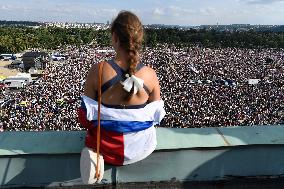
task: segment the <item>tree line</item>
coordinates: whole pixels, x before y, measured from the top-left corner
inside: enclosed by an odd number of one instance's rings
[[[13,53],[20,52],[29,48],[50,49],[54,49],[59,46],[68,45],[75,45],[88,44],[94,42],[98,44],[106,46],[110,44],[108,35],[108,31],[98,31],[91,29],[70,28],[48,27],[33,28],[27,27],[0,27],[0,53]]]
[[[145,29],[144,46],[153,47],[163,43],[172,44],[179,46],[189,46],[197,44],[206,47],[227,47],[250,48],[284,48],[284,32],[272,32],[268,31],[264,32],[251,31],[243,32],[221,32],[213,30],[197,30],[193,29],[187,30],[181,30],[177,28],[172,28],[154,29]],[[110,30],[99,30],[79,28],[69,28],[47,27],[34,28],[26,27],[0,27],[0,53],[15,53],[20,52],[29,48],[52,49],[56,49],[58,46],[71,45],[93,44],[103,46],[110,46]]]
[[[275,32],[267,31],[263,32],[250,30],[251,31],[239,31],[231,32],[211,30],[204,30],[206,29],[198,30],[192,29],[188,30],[184,30],[174,29],[169,28],[167,29],[147,29],[146,32],[147,37],[146,42],[148,46],[154,46],[159,43],[163,43],[174,44],[180,46],[188,46],[193,44],[197,44],[201,45],[205,47],[217,48],[224,47],[252,48],[284,48],[284,32]]]

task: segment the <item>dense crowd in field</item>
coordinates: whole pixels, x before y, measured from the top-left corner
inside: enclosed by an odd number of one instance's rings
[[[159,126],[166,127],[179,127],[177,128],[249,125],[271,125],[284,124],[284,49],[255,49],[219,48],[215,49],[196,47],[180,48],[164,45],[156,48],[145,48],[141,55],[141,61],[156,70],[161,86],[161,97],[165,102],[166,116]],[[18,130],[16,131],[29,130],[37,131],[48,130],[81,130],[82,128],[78,122],[77,115],[77,110],[80,105],[85,78],[90,67],[101,60],[110,58],[114,56],[114,52],[105,48],[86,46],[77,47],[69,46],[55,51],[66,56],[66,60],[62,62],[50,62],[45,70],[44,75],[22,90],[11,92],[1,90],[0,99],[4,99],[1,105],[0,129],[5,131]]]

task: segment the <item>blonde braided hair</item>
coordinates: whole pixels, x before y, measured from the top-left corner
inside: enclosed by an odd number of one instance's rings
[[[129,74],[130,76],[134,74],[135,74],[137,65],[138,64],[140,59],[139,56],[139,51],[141,50],[144,33],[142,24],[137,16],[131,12],[127,11],[121,11],[112,23],[111,28],[111,33],[115,33],[119,39],[120,45],[128,54]],[[132,89],[125,99],[125,100],[129,101],[133,94],[134,88],[132,88]]]

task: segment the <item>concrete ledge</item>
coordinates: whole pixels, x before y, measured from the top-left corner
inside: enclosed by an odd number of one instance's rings
[[[187,128],[183,129],[175,128],[158,128],[157,132],[158,142],[157,150],[172,149],[202,148],[222,147],[227,146],[253,145],[266,144],[268,145],[273,144],[284,144],[284,125],[280,126],[263,126],[223,127],[201,128]]]
[[[154,153],[144,160],[131,165],[118,167],[106,165],[104,179],[101,186],[110,184],[162,182],[172,181],[177,182],[218,181],[241,177],[245,178],[250,177],[284,177],[284,126],[256,126],[254,127],[211,128],[191,129],[180,129],[158,128],[157,132],[158,140],[158,145],[157,149]],[[82,185],[80,177],[79,164],[80,152],[84,144],[85,131],[80,132],[10,132],[0,133],[0,187],[30,186],[47,186],[51,187],[62,186],[78,186]]]
[[[284,144],[284,126],[253,126],[249,127],[243,127],[195,128],[180,129],[176,128],[157,128],[157,136],[158,144],[156,150],[169,150],[195,148],[204,148],[246,145],[269,144]],[[0,133],[0,155],[38,154],[55,154],[80,153],[80,152],[84,145],[85,131],[49,131],[45,132],[4,132]]]

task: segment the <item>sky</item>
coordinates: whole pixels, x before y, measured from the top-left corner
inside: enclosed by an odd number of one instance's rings
[[[0,20],[35,21],[59,22],[104,23],[111,22],[120,10],[130,10],[139,16],[143,24],[185,25],[185,26],[225,24],[254,24],[277,25],[284,25],[284,0],[0,0]]]

